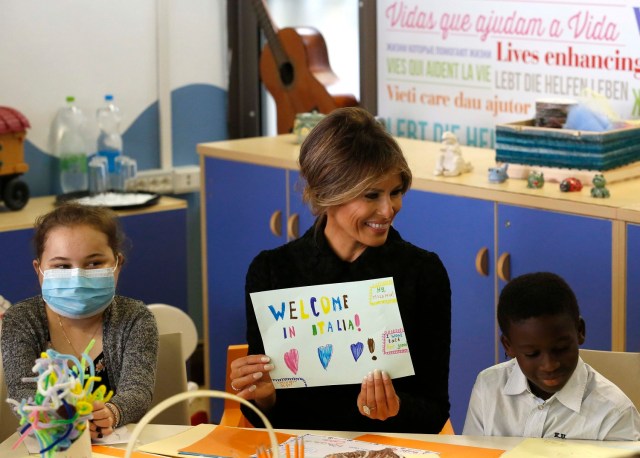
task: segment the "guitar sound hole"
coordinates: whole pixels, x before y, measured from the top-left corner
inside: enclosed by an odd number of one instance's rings
[[[290,85],[293,81],[294,77],[294,69],[293,65],[289,62],[287,62],[280,66],[279,70],[281,82],[286,86]]]

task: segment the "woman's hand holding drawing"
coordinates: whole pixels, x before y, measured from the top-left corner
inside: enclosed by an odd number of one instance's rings
[[[261,409],[268,409],[275,404],[276,392],[269,373],[274,367],[269,357],[265,355],[250,355],[234,360],[231,364],[231,372],[230,374],[231,386],[238,396],[248,400],[254,400]]]
[[[396,393],[391,379],[385,371],[376,370],[369,373],[364,377],[359,395],[357,399],[357,405],[360,413],[372,419],[383,420],[396,416],[399,412],[400,406],[400,399]]]

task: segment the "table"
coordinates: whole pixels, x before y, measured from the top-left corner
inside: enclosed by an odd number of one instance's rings
[[[144,444],[163,439],[170,435],[177,434],[190,428],[189,426],[169,425],[148,425],[143,431],[139,438],[141,443]],[[12,447],[19,437],[18,433],[15,433],[0,444],[0,457],[5,458],[12,458],[37,457],[40,455],[29,455],[25,446],[21,444],[16,450],[12,450]],[[126,444],[114,445],[115,447],[126,449]],[[130,432],[133,431],[135,424],[127,426]]]
[[[385,435],[432,442],[509,450],[519,444],[524,439],[519,437],[495,437],[422,434],[374,433],[380,435]],[[150,424],[145,427],[139,438],[141,444],[154,442],[185,431],[192,428],[188,426],[170,425],[156,425]],[[34,457],[38,455],[28,455],[25,447],[21,445],[15,450],[10,449],[18,438],[18,434],[16,433],[0,444],[0,458],[17,458]],[[309,432],[316,434],[349,438],[354,438],[365,433],[360,432],[324,431],[277,430],[282,432],[297,435]],[[608,442],[598,441],[577,441],[582,444],[588,444],[625,447],[640,451],[640,442],[624,442],[612,441]],[[129,430],[133,431],[134,425],[128,425]],[[123,444],[117,447],[125,449],[127,445]]]

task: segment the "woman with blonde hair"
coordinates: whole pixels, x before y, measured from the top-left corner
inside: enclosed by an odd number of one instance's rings
[[[252,262],[246,277],[246,306],[249,355],[233,362],[230,377],[234,388],[240,396],[255,403],[277,428],[434,433],[438,433],[449,417],[448,382],[450,343],[450,286],[447,272],[437,255],[404,241],[391,225],[402,206],[402,198],[411,185],[412,174],[397,143],[374,117],[362,108],[344,108],[333,111],[312,130],[301,146],[299,160],[301,175],[305,182],[303,197],[317,217],[315,224],[299,239],[272,250],[263,251]],[[393,277],[400,312],[416,375],[394,379],[385,371],[376,370],[363,376],[363,382],[359,384],[276,390],[269,375],[274,366],[270,357],[265,353],[249,294],[254,292],[304,286],[366,280]],[[251,422],[258,423],[257,417],[247,409],[242,409]]]

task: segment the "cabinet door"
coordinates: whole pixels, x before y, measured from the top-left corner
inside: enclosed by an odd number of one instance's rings
[[[117,289],[119,294],[141,300],[146,303],[165,303],[179,308],[188,313],[187,270],[187,209],[180,209],[154,213],[147,213],[120,217],[123,230],[132,245],[126,250],[126,261],[118,281]]]
[[[626,278],[627,286],[626,304],[627,308],[626,337],[626,351],[640,352],[640,225],[629,224],[627,227],[627,274]]]
[[[37,276],[32,264],[35,255],[32,246],[33,228],[23,230],[0,232],[0,245],[1,249],[0,260],[0,294],[7,300],[12,303],[37,295],[41,292]]]
[[[496,359],[495,334],[495,320],[494,279],[491,266],[488,267],[489,276],[480,275],[475,268],[476,257],[483,246],[491,254],[494,237],[493,203],[489,202],[412,190],[404,198],[403,207],[394,224],[404,239],[423,248],[437,253],[445,265],[450,279],[452,295],[452,324],[449,393],[451,404],[450,416],[456,432],[461,434],[472,387],[477,375],[481,370],[494,364]]]
[[[610,221],[600,219],[525,208],[500,204],[498,208],[498,252],[500,256],[506,252],[510,254],[511,270],[511,278],[527,273],[539,271],[551,271],[563,277],[573,289],[577,297],[581,312],[586,322],[586,339],[584,347],[590,349],[611,350],[612,336],[611,330],[612,288],[611,280],[612,258],[612,226]],[[500,290],[506,282],[499,281]]]
[[[301,179],[298,171],[288,171],[289,193],[288,192],[289,204],[289,218],[295,218],[297,221],[297,236],[290,237],[290,239],[294,239],[303,235],[305,231],[313,225],[315,218],[307,205],[303,203],[302,198],[303,183]]]
[[[285,170],[205,157],[205,190],[204,203],[206,211],[205,270],[208,303],[205,315],[208,319],[208,339],[210,388],[224,391],[225,385],[226,353],[229,344],[246,343],[246,325],[244,288],[247,269],[253,258],[262,250],[276,247],[287,241],[284,226],[286,218],[286,179]],[[280,236],[274,235],[270,229],[270,222],[276,210],[282,212],[278,228]],[[218,422],[222,412],[222,402],[214,402],[211,421]]]

